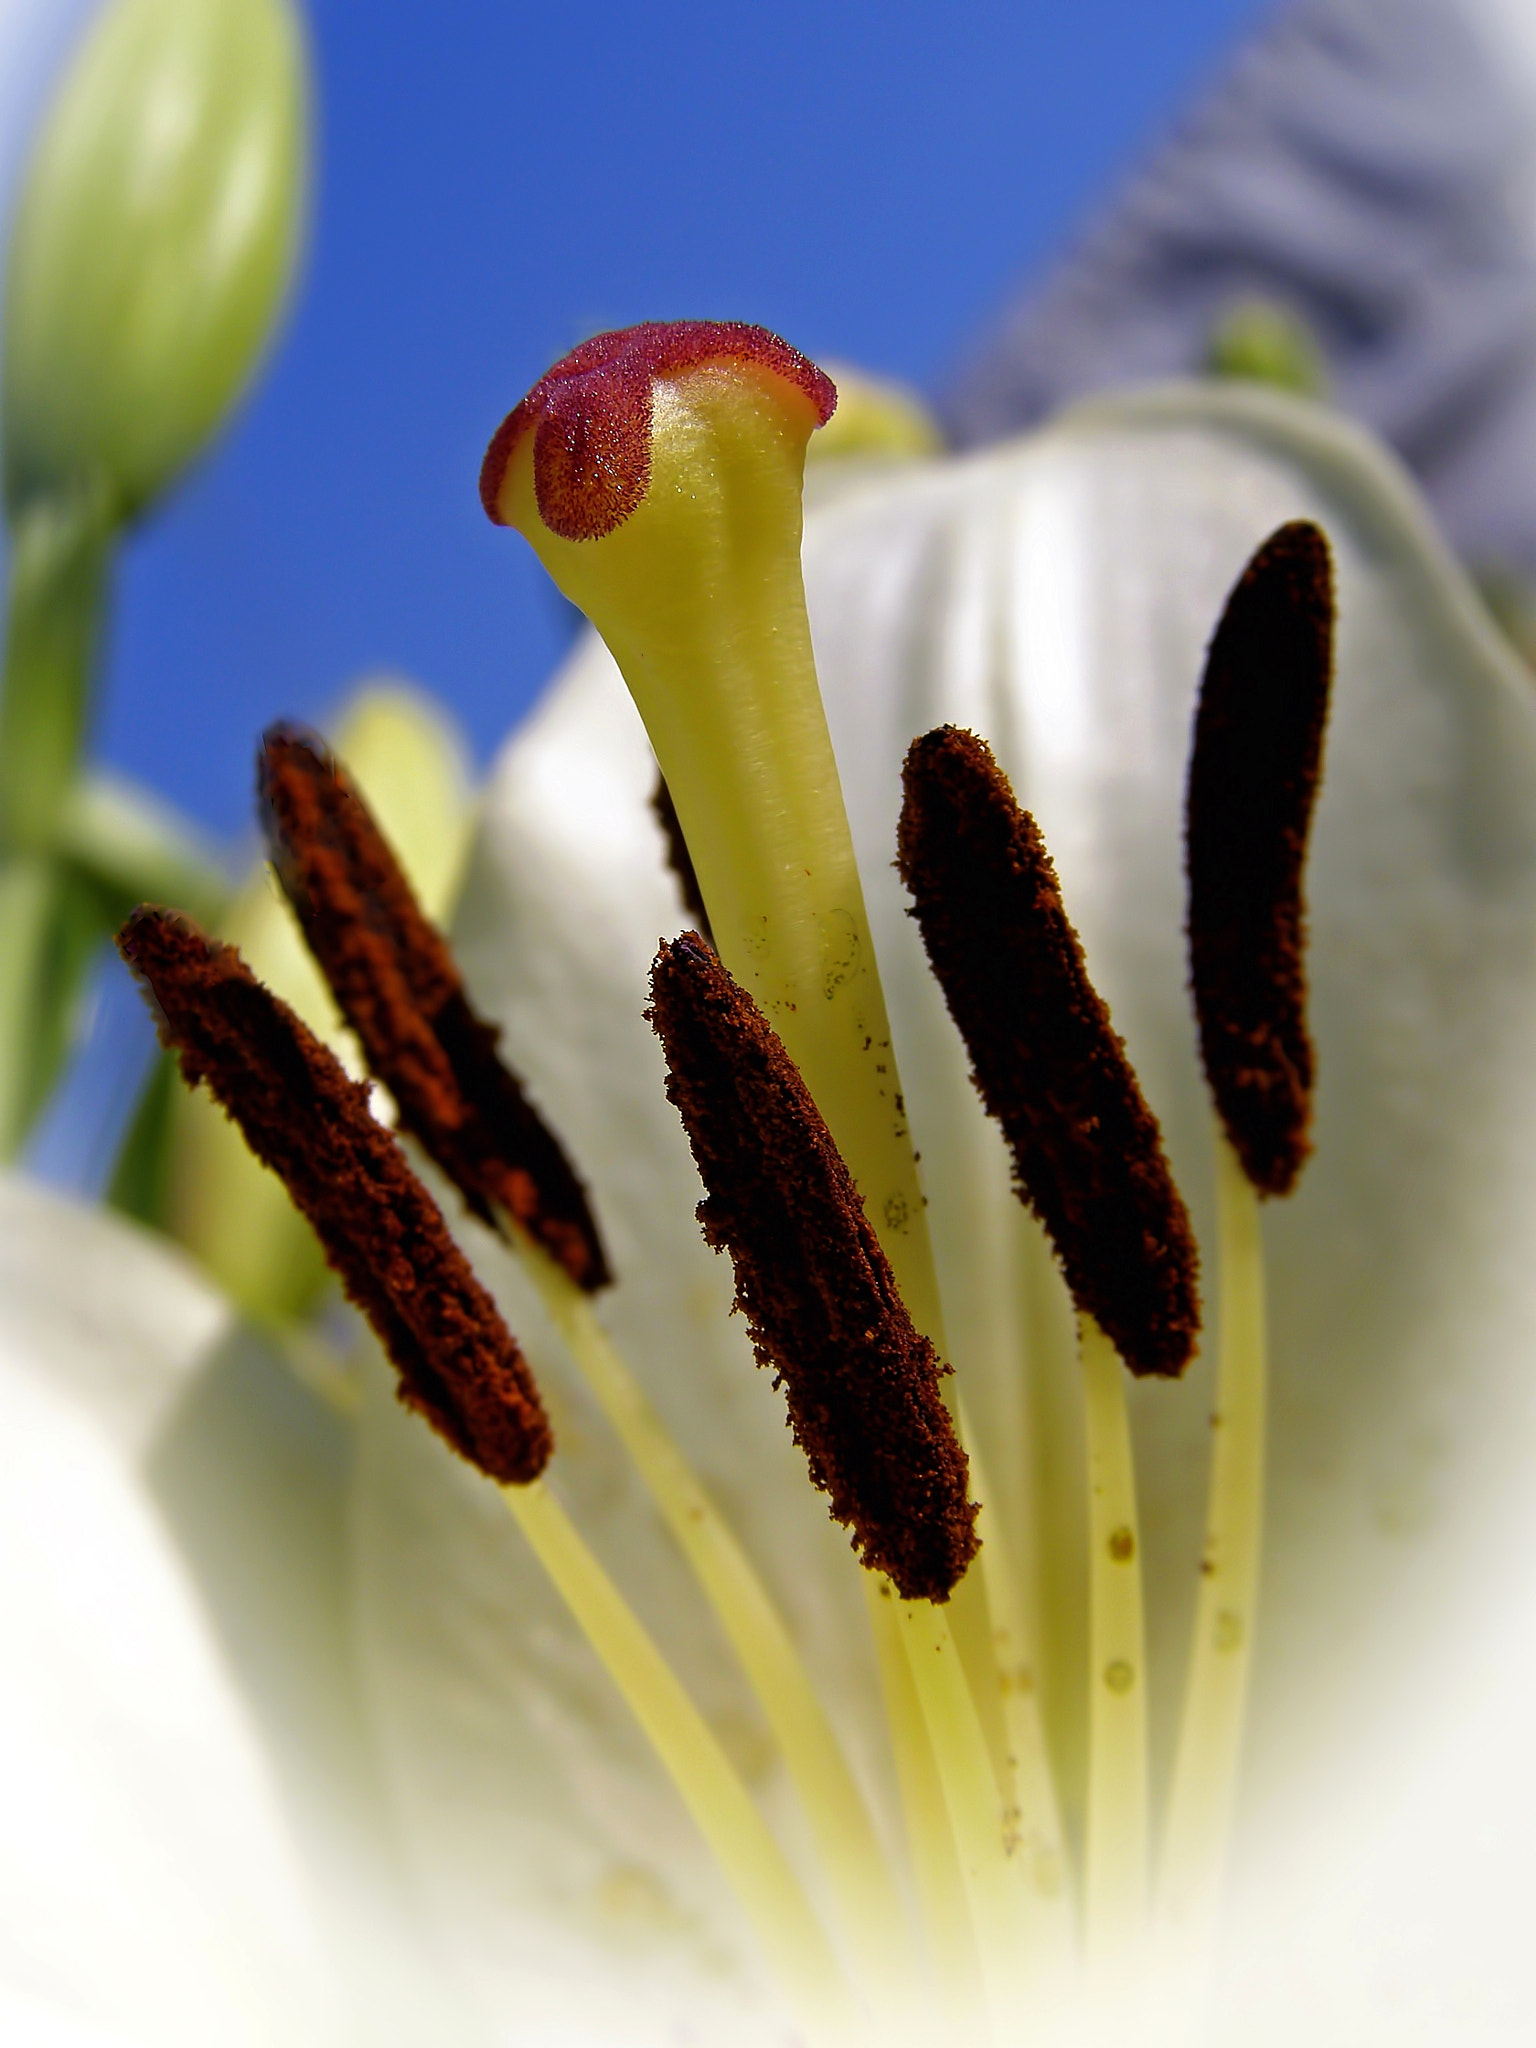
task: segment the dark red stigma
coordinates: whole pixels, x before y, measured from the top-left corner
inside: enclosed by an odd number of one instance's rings
[[[836,406],[836,386],[814,363],[764,327],[731,321],[648,322],[590,337],[547,371],[503,422],[490,442],[480,473],[480,499],[489,519],[500,525],[499,500],[508,465],[525,432],[535,430],[535,489],[539,513],[552,532],[568,540],[596,539],[619,527],[644,501],[651,474],[652,386],[657,379],[718,361],[765,369],[796,386],[810,402],[819,427],[829,420]]]

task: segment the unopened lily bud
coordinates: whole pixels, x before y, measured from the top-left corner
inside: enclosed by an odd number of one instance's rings
[[[942,453],[945,438],[936,419],[916,390],[896,380],[875,376],[838,361],[826,366],[837,390],[837,410],[822,432],[813,437],[807,449],[807,463],[820,470],[846,462],[911,461]]]
[[[1207,354],[1207,370],[1212,376],[1260,383],[1319,399],[1327,395],[1328,377],[1320,345],[1302,316],[1291,308],[1261,297],[1244,297],[1225,307],[1211,331]]]
[[[111,0],[75,58],[33,155],[12,236],[6,284],[2,417],[6,502],[12,518],[36,498],[105,493],[113,518],[126,519],[163,491],[198,453],[245,388],[274,328],[293,271],[305,183],[306,65],[302,33],[288,0]]]

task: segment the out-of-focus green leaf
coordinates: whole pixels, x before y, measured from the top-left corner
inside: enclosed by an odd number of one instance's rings
[[[122,776],[95,770],[77,781],[66,801],[58,830],[57,847],[61,856],[96,885],[112,903],[114,923],[141,901],[171,904],[207,924],[220,915],[231,889],[214,849],[165,802]]]

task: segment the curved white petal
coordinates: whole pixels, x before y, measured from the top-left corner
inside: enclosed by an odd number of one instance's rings
[[[23,2048],[121,2043],[124,2048],[298,2048],[311,2043],[429,2041],[452,2015],[414,1952],[345,1639],[347,1439],[184,1258],[150,1235],[11,1179],[0,1179],[0,1408],[6,1445],[0,1545],[0,2037]]]
[[[222,1310],[181,1267],[107,1222],[6,1182],[1,1197],[0,1351],[7,1478],[0,1495],[5,1680],[0,1687],[0,1801],[7,1815],[7,1853],[0,1867],[0,1976],[13,2000],[30,2000],[85,2033],[161,2043],[319,2039],[305,1995],[320,1974],[290,1848],[274,1821],[272,1792],[243,1707],[215,1650],[189,1574],[144,1485],[143,1461],[223,1333]]]
[[[1017,1282],[1024,1231],[888,866],[905,741],[945,716],[986,731],[1043,822],[1092,961],[1159,1111],[1199,1219],[1209,1212],[1206,1117],[1182,986],[1178,825],[1185,739],[1203,640],[1246,554],[1283,517],[1319,517],[1340,558],[1340,683],[1310,884],[1321,1079],[1317,1155],[1294,1203],[1269,1215],[1277,1366],[1272,1515],[1253,1737],[1215,2038],[1224,2042],[1518,2040],[1524,2021],[1520,1902],[1536,1789],[1522,1734],[1533,1661],[1520,1514],[1536,1438],[1525,1335],[1533,1326],[1530,1029],[1536,1010],[1536,703],[1386,461],[1337,419],[1262,394],[1196,391],[1105,403],[1018,447],[857,485],[810,521],[806,549],[814,629],[933,1204],[957,1364],[1004,1483],[1022,1495],[1037,1442],[1072,1466],[1070,1402],[1019,1403],[1014,1355],[1055,1310]],[[0,1183],[0,1370],[11,1453],[0,1508],[0,1788],[16,1844],[0,1864],[0,2023],[22,2043],[332,2042],[767,2043],[785,2038],[719,1885],[603,1676],[537,1575],[497,1497],[373,1383],[354,1436],[325,1416],[179,1259],[134,1230]],[[684,918],[649,813],[650,753],[606,657],[589,642],[500,769],[461,923],[467,969],[590,1179],[619,1273],[610,1322],[787,1605],[863,1769],[884,1785],[856,1581],[728,1308],[730,1275],[697,1236],[697,1186],[642,1012],[651,949]],[[515,1278],[481,1244],[557,1407],[561,1489],[771,1805],[779,1803],[756,1718],[645,1506]],[[1166,1745],[1196,1564],[1207,1393],[1201,1377],[1138,1394],[1161,1733]],[[1037,1564],[1046,1608],[1073,1572],[1070,1485]],[[1072,1688],[1052,1701],[1059,1749],[1071,1760]]]
[[[1536,1325],[1531,1028],[1536,1018],[1536,698],[1427,526],[1396,466],[1339,418],[1263,392],[1198,388],[1103,403],[1023,444],[873,482],[811,516],[805,554],[814,634],[940,1241],[957,1363],[1001,1469],[1022,1467],[1000,1280],[1013,1258],[1004,1176],[890,875],[900,756],[912,734],[948,717],[986,732],[1046,831],[1092,964],[1163,1121],[1198,1222],[1208,1220],[1207,1117],[1183,986],[1179,815],[1186,741],[1203,643],[1252,547],[1283,518],[1316,517],[1336,545],[1341,610],[1339,684],[1310,876],[1319,1096],[1316,1158],[1295,1201],[1268,1216],[1276,1364],[1267,1586],[1233,1922],[1239,1963],[1225,1987],[1233,2039],[1342,2038],[1391,1977],[1400,2040],[1439,2040],[1471,1969],[1454,1944],[1404,1940],[1383,1878],[1416,1840],[1419,1919],[1447,1929],[1470,1896],[1493,1921],[1536,1818],[1515,1760],[1469,1753],[1534,1672],[1517,1514],[1536,1446],[1529,1333]],[[463,923],[473,981],[595,1185],[621,1273],[615,1320],[734,1510],[748,1492],[784,1523],[743,1516],[764,1556],[801,1537],[804,1516],[750,1446],[773,1439],[760,1380],[712,1322],[726,1285],[695,1239],[692,1183],[639,1011],[654,938],[682,922],[647,815],[650,758],[605,655],[589,642],[500,767]],[[1186,1387],[1138,1389],[1160,1735],[1166,1745],[1196,1567],[1208,1382],[1199,1370]],[[1514,1997],[1524,1971],[1513,1955],[1483,2007]],[[614,1532],[622,1556],[632,1503],[616,1480]],[[1046,1556],[1047,1595],[1074,1563]]]

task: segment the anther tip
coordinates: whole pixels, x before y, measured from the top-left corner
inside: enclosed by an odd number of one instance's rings
[[[1185,805],[1190,971],[1206,1074],[1224,1126],[1251,1182],[1264,1195],[1291,1193],[1310,1152],[1314,1055],[1306,1018],[1304,870],[1312,815],[1320,783],[1333,662],[1334,593],[1331,551],[1325,534],[1311,521],[1292,521],[1276,530],[1255,552],[1229,596],[1208,652],[1196,716]]]

